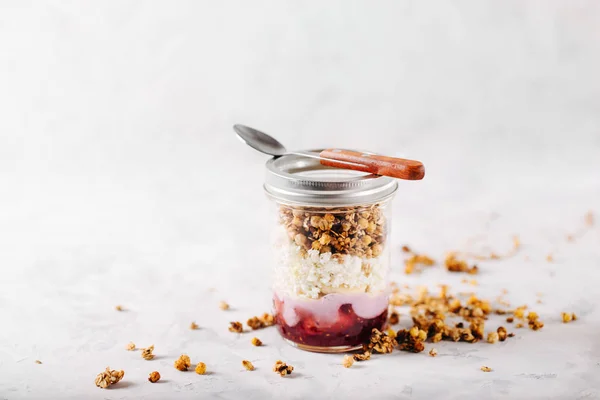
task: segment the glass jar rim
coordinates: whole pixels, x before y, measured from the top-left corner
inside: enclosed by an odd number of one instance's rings
[[[393,196],[398,187],[396,180],[392,178],[356,171],[341,169],[322,165],[318,159],[294,154],[290,154],[268,160],[266,164],[266,175],[264,188],[268,195],[281,203],[317,206],[349,206],[374,203],[383,201]],[[319,152],[324,149],[308,150],[314,152]]]

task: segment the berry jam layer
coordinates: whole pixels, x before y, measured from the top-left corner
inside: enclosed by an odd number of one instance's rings
[[[386,322],[388,305],[387,295],[383,294],[376,296],[365,294],[331,294],[317,300],[294,300],[289,298],[274,296],[274,304],[276,321],[280,334],[285,338],[298,344],[323,348],[344,346],[353,347],[368,341],[373,328],[382,330]]]

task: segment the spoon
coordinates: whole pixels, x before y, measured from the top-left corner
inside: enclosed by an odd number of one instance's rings
[[[319,153],[303,151],[294,151],[288,152],[284,146],[277,140],[265,133],[237,123],[233,128],[239,138],[249,146],[263,153],[277,157],[290,154],[319,159],[322,165],[360,171],[407,180],[419,180],[423,179],[425,172],[423,164],[418,161],[384,156],[380,155],[333,148],[324,150]]]

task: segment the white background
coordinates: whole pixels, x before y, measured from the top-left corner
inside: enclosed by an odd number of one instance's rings
[[[565,236],[583,227],[583,213],[600,208],[600,3],[592,1],[312,1],[0,1],[0,399],[61,398],[315,398],[600,398],[600,294],[600,232],[597,225],[571,244]],[[266,158],[235,140],[231,125],[242,123],[268,131],[292,149],[334,146],[362,149],[423,160],[428,172],[423,182],[402,182],[394,204],[394,279],[412,286],[450,283],[455,291],[476,289],[483,297],[495,298],[505,287],[514,306],[529,303],[547,324],[542,331],[515,330],[517,337],[499,345],[437,343],[438,358],[398,352],[346,370],[340,366],[341,357],[305,353],[284,345],[273,329],[257,334],[268,346],[253,349],[249,336],[227,333],[228,320],[242,320],[271,308],[266,246],[268,206],[261,187]],[[475,249],[509,250],[513,233],[520,235],[523,250],[510,260],[480,263],[479,287],[470,287],[438,266],[410,277],[402,275],[402,243],[442,260],[445,250],[462,249],[476,236]],[[181,352],[207,364],[211,375],[176,372],[171,363]],[[109,391],[94,387],[94,376],[107,366],[125,370],[125,379]],[[156,346],[157,360],[147,361],[123,349],[127,342]],[[277,358],[295,365],[294,377],[282,379],[269,370]],[[567,326],[560,323],[560,311],[577,311],[581,320]],[[145,380],[151,370],[160,370],[164,382],[153,385]],[[240,363],[244,357],[253,361],[258,370],[245,373]],[[226,314],[217,308],[218,300],[227,300],[234,308]],[[193,319],[202,327],[197,332],[187,329]],[[535,304],[537,291],[544,293],[543,304]],[[481,364],[495,369],[489,374],[480,371]],[[116,313],[114,305],[121,304],[129,311]],[[405,311],[401,326],[411,325]]]

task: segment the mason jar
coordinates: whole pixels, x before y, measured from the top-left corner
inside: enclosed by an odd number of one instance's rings
[[[391,200],[398,186],[394,179],[360,172],[329,167],[320,164],[319,160],[298,155],[287,155],[267,161],[265,191],[273,202],[272,235],[273,298],[275,319],[281,336],[292,345],[305,350],[323,352],[343,352],[357,349],[368,340],[374,327],[382,331],[386,323],[388,308],[388,273],[390,266],[390,249],[389,243],[391,210]]]

